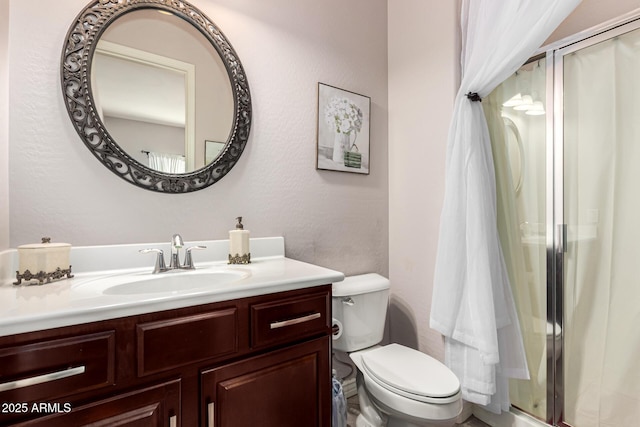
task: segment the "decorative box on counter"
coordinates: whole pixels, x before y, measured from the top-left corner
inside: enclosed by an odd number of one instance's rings
[[[22,245],[18,247],[19,265],[19,270],[15,272],[17,281],[13,285],[18,285],[25,281],[37,280],[39,284],[47,283],[55,279],[68,278],[73,277],[69,260],[71,244],[65,243],[51,243],[49,237],[42,237],[42,243]]]

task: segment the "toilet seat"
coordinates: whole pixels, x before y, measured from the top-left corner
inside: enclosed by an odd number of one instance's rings
[[[429,356],[416,350],[396,344],[391,344],[386,346],[377,348],[362,354],[361,363],[363,372],[379,386],[389,391],[404,397],[421,402],[435,404],[445,404],[454,402],[460,399],[460,383],[456,376],[444,364]]]

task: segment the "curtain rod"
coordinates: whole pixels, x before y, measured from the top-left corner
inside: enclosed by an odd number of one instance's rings
[[[147,155],[148,157],[151,152],[146,150],[140,150],[140,152]],[[185,156],[182,154],[168,154],[171,155],[179,156],[184,158]]]

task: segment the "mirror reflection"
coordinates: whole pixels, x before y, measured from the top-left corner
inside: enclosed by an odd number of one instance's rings
[[[197,28],[174,14],[159,9],[138,9],[122,15],[107,27],[97,43],[92,62],[91,75],[92,92],[98,114],[110,135],[124,151],[136,161],[157,171],[174,174],[190,172],[200,169],[216,159],[228,140],[234,121],[234,97],[227,70],[217,51]]]

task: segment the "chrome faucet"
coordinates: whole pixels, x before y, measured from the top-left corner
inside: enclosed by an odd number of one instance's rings
[[[207,248],[201,245],[189,247],[185,251],[185,257],[184,264],[180,265],[180,250],[184,245],[182,237],[178,234],[174,234],[170,242],[171,250],[171,255],[169,267],[166,267],[163,250],[159,249],[143,249],[138,252],[143,253],[157,253],[156,262],[152,274],[155,274],[177,269],[186,269],[188,270],[195,269],[191,252],[194,250],[199,250]]]
[[[175,269],[180,268],[180,264],[179,257],[180,250],[184,245],[182,237],[178,234],[174,234],[171,241],[171,257],[170,262],[169,269]]]

